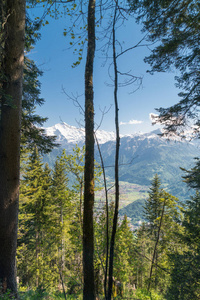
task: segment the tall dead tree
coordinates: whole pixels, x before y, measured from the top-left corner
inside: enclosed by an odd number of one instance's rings
[[[25,27],[25,0],[4,0],[4,19],[2,22],[3,50],[1,61],[1,82],[0,87],[1,91],[0,98],[1,105],[0,122],[0,286],[3,293],[9,288],[13,293],[17,293],[16,278],[16,270],[15,259],[17,239],[18,210],[19,188],[20,147],[20,135],[21,113],[22,90],[24,51]]]
[[[94,107],[93,100],[94,96],[93,87],[93,69],[95,50],[95,0],[89,0],[88,9],[88,19],[87,23],[88,33],[88,38],[87,57],[85,71],[85,136],[85,159],[84,182],[84,201],[83,224],[83,271],[84,279],[83,300],[95,300],[94,270],[94,265],[93,261],[94,251],[94,237],[93,218],[94,196],[94,127]]]

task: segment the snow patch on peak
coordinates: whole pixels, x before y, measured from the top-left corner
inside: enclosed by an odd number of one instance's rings
[[[99,144],[103,144],[109,141],[114,141],[116,137],[114,132],[109,132],[102,130],[97,130],[96,133],[97,139]]]
[[[68,125],[68,124],[64,122],[55,125],[51,127],[45,128],[46,134],[48,135],[57,136],[57,142],[62,144],[62,143],[66,142],[74,144],[80,143],[84,143],[85,139],[85,132],[84,128],[78,128],[74,126]],[[96,130],[96,134],[99,144],[103,144],[109,141],[115,140],[115,133],[113,132],[109,132],[101,130]]]
[[[63,122],[55,125],[51,127],[45,128],[47,135],[50,135],[57,136],[57,142],[60,143],[67,141],[66,142],[75,144],[80,142],[84,142],[85,134],[83,129],[74,127],[76,126],[71,126],[66,123]]]
[[[56,140],[59,144],[63,145],[67,143],[74,144],[81,144],[83,145],[85,141],[85,129],[83,128],[78,128],[74,126],[68,125],[67,123],[63,122],[55,125],[51,127],[45,128],[46,134],[52,136],[57,136]],[[173,142],[177,141],[181,141],[180,137],[169,138],[164,136],[159,136],[163,133],[161,129],[158,129],[147,133],[140,133],[142,132],[126,135],[120,135],[120,138],[124,138],[129,140],[134,139],[138,141],[149,140],[162,140],[163,142],[167,142],[168,140]],[[110,132],[102,130],[97,130],[95,133],[97,137],[99,145],[100,144],[104,144],[107,142],[111,141],[115,141],[116,137],[115,132]]]

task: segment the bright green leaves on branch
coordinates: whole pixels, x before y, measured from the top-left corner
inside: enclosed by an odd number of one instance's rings
[[[70,33],[70,40],[69,45],[74,48],[74,52],[73,50],[74,55],[78,56],[78,57],[77,61],[72,64],[72,68],[73,68],[79,65],[82,59],[83,52],[83,48],[85,43],[87,40],[88,39],[82,39],[82,36],[76,36],[72,30]],[[63,34],[66,38],[69,34],[65,28]],[[75,48],[76,47],[78,48]]]

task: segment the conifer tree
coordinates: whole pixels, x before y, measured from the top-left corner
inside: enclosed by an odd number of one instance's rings
[[[57,158],[54,166],[52,178],[52,186],[51,190],[52,198],[51,202],[53,210],[54,218],[55,218],[53,240],[56,245],[57,249],[57,253],[58,258],[57,265],[61,279],[61,281],[64,281],[64,277],[67,252],[69,254],[71,249],[70,248],[69,233],[71,229],[71,225],[74,208],[72,208],[72,192],[69,191],[68,184],[68,179],[66,173],[66,154],[64,150],[61,156]]]
[[[169,269],[166,273],[164,270],[166,268],[168,259],[167,255],[169,251],[169,249],[173,252],[176,247],[178,250],[176,239],[174,232],[180,230],[177,220],[179,214],[178,207],[178,199],[174,197],[159,187],[161,184],[158,176],[156,174],[152,182],[152,186],[150,189],[149,196],[144,207],[144,211],[145,217],[148,223],[145,225],[144,232],[148,236],[149,240],[148,251],[150,251],[151,255],[149,258],[150,264],[150,270],[148,282],[148,291],[152,285],[154,289],[161,288],[166,288],[164,278],[167,278],[167,274],[169,274]]]
[[[27,152],[36,145],[40,153],[46,153],[50,151],[53,147],[57,145],[55,142],[55,136],[48,136],[45,134],[45,130],[41,128],[48,118],[39,116],[35,112],[36,106],[40,106],[44,104],[45,100],[41,96],[41,84],[39,79],[44,73],[39,69],[34,61],[28,58],[28,54],[33,48],[40,36],[39,30],[41,25],[40,23],[32,23],[28,16],[26,17],[25,40],[25,45],[26,53],[24,61],[23,89],[22,102],[22,113],[21,136],[21,148],[22,152]]]
[[[182,252],[169,253],[170,261],[172,268],[171,279],[169,287],[166,294],[168,299],[172,300],[179,299],[184,300],[188,299],[192,299],[197,300],[200,296],[200,286],[199,282],[200,270],[200,231],[199,227],[200,221],[200,196],[198,191],[195,196],[191,197],[191,199],[187,201],[186,206],[184,210],[184,218],[182,222],[183,231],[176,236],[179,240],[182,246]]]
[[[116,287],[114,293],[119,296],[122,295],[123,286],[135,283],[135,258],[134,260],[135,252],[135,238],[128,221],[126,215],[125,215],[122,221],[118,221],[118,225],[116,235],[116,241],[115,262],[113,272],[114,286]],[[95,222],[95,257],[94,261],[95,271],[95,282],[96,294],[99,295],[103,292],[104,286],[104,278],[106,262],[106,249],[107,243],[106,234],[106,218],[107,214],[105,205],[96,215]],[[112,201],[109,205],[109,219],[111,220],[113,218],[114,210],[114,204]],[[109,235],[111,235],[112,230],[112,226],[111,221],[109,224]]]
[[[154,236],[156,236],[157,230],[157,226],[155,223],[155,221],[160,215],[161,210],[160,199],[162,195],[162,190],[160,189],[161,183],[159,178],[157,174],[156,174],[153,179],[152,182],[148,196],[147,200],[145,201],[144,210],[144,216],[147,222],[149,222],[149,226],[152,234],[153,232]]]
[[[198,1],[188,0],[173,1],[173,0],[166,1],[160,0],[129,0],[130,6],[138,15],[137,19],[143,23],[143,31],[147,32],[149,40],[154,43],[158,41],[150,56],[145,59],[151,66],[151,73],[156,72],[164,72],[173,69],[178,69],[178,74],[175,78],[177,87],[181,90],[179,94],[181,100],[176,104],[167,108],[157,108],[159,115],[154,118],[155,122],[159,122],[165,126],[165,134],[180,134],[184,136],[184,131],[189,126],[193,132],[193,136],[199,136],[199,130],[200,122],[198,113],[200,102],[199,92],[200,88],[199,65],[199,61],[200,57],[199,52],[200,24],[200,10]]]
[[[135,242],[135,238],[132,231],[130,227],[130,224],[128,220],[126,215],[125,215],[122,221],[118,226],[118,227],[116,235],[115,258],[114,270],[113,274],[115,279],[120,282],[121,289],[123,285],[124,284],[129,284],[133,285],[135,282],[134,273],[135,261],[134,254]]]
[[[20,280],[24,286],[27,284],[33,287],[44,287],[48,282],[49,271],[47,266],[50,260],[49,256],[51,256],[48,238],[48,232],[52,232],[52,227],[48,228],[50,224],[49,220],[53,211],[49,211],[50,198],[51,200],[50,187],[52,182],[51,179],[50,171],[47,165],[44,167],[40,156],[39,156],[37,148],[35,148],[29,159],[21,184],[20,207],[19,223],[18,256],[18,269]]]

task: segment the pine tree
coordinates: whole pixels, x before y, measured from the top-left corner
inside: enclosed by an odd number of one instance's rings
[[[135,269],[134,271],[135,263],[134,254],[135,246],[135,238],[130,226],[129,222],[125,215],[123,221],[118,221],[118,225],[116,235],[116,241],[115,262],[113,272],[114,286],[115,288],[113,292],[118,296],[122,295],[123,289],[125,285],[135,284]],[[95,223],[95,254],[94,258],[95,280],[95,284],[96,294],[100,295],[104,292],[105,295],[104,284],[105,277],[106,255],[106,246],[107,241],[106,236],[106,205],[96,214]],[[114,213],[114,204],[112,201],[109,205],[109,220],[112,220]],[[109,237],[112,231],[112,225],[109,221]]]
[[[32,287],[43,288],[47,285],[50,285],[49,276],[52,272],[48,268],[49,261],[51,261],[51,249],[48,238],[48,232],[52,232],[52,227],[49,227],[50,223],[49,220],[51,217],[52,211],[50,211],[49,206],[51,198],[50,190],[51,182],[51,178],[50,171],[47,165],[44,167],[40,156],[39,156],[37,148],[35,148],[29,159],[21,184],[20,204],[19,227],[18,250],[18,271],[20,280],[23,285],[28,285]]]
[[[26,54],[24,62],[23,88],[22,107],[22,113],[21,136],[21,148],[22,152],[25,152],[37,145],[39,152],[44,153],[50,152],[52,148],[57,145],[55,142],[55,137],[46,135],[45,130],[41,128],[48,118],[39,116],[35,112],[37,104],[40,106],[44,104],[45,100],[40,96],[41,92],[41,84],[39,80],[43,73],[36,65],[36,64],[33,60],[29,59],[27,54]],[[28,16],[26,18],[25,45],[26,53],[30,52],[37,41],[40,37],[39,31],[41,24],[36,23],[32,24]]]
[[[150,266],[150,270],[148,282],[148,291],[151,286],[156,289],[162,287],[162,289],[166,288],[166,284],[169,272],[168,265],[167,266],[169,249],[173,252],[175,248],[177,248],[176,238],[174,232],[180,230],[178,225],[176,221],[178,217],[179,213],[178,208],[178,199],[168,193],[160,188],[160,180],[156,174],[152,182],[152,186],[150,189],[149,196],[146,201],[144,208],[145,217],[148,223],[146,225],[144,231],[148,237],[150,241],[149,240],[148,250],[150,254],[149,258],[151,261]]]
[[[200,285],[199,281],[200,273],[200,230],[199,226],[200,222],[200,196],[197,191],[196,195],[186,202],[186,207],[184,210],[184,218],[182,222],[183,230],[181,234],[177,235],[177,239],[179,239],[182,245],[182,252],[170,253],[170,262],[172,265],[171,282],[166,294],[168,299],[172,300],[179,299],[183,300],[192,299],[197,300],[200,296]]]
[[[149,226],[151,233],[153,233],[156,238],[157,231],[158,224],[155,222],[158,218],[160,216],[161,210],[161,202],[160,200],[162,196],[162,189],[160,189],[161,183],[159,178],[157,174],[156,174],[153,179],[152,182],[148,196],[147,200],[145,201],[144,210],[144,216],[146,220],[149,224]]]
[[[74,210],[72,201],[73,193],[69,190],[68,185],[68,179],[66,173],[66,154],[64,150],[61,156],[57,158],[54,166],[53,173],[52,186],[51,190],[52,198],[51,202],[54,208],[53,210],[55,226],[54,230],[53,239],[56,245],[57,249],[57,262],[56,262],[59,272],[62,283],[66,272],[66,264],[69,264],[69,261],[67,259],[71,250],[70,241],[71,222],[74,215]]]
[[[184,181],[188,186],[189,187],[198,190],[200,190],[200,171],[199,173],[200,167],[200,160],[199,158],[195,158],[195,166],[189,170],[188,170],[181,168],[185,173],[185,175],[183,177]]]
[[[130,224],[128,220],[126,215],[125,215],[122,221],[118,226],[118,227],[116,235],[115,258],[114,270],[113,274],[115,279],[121,283],[121,287],[125,284],[129,284],[133,285],[135,282],[134,271],[135,273],[134,267],[135,261],[134,254],[135,242],[135,238],[133,233],[130,227]]]

